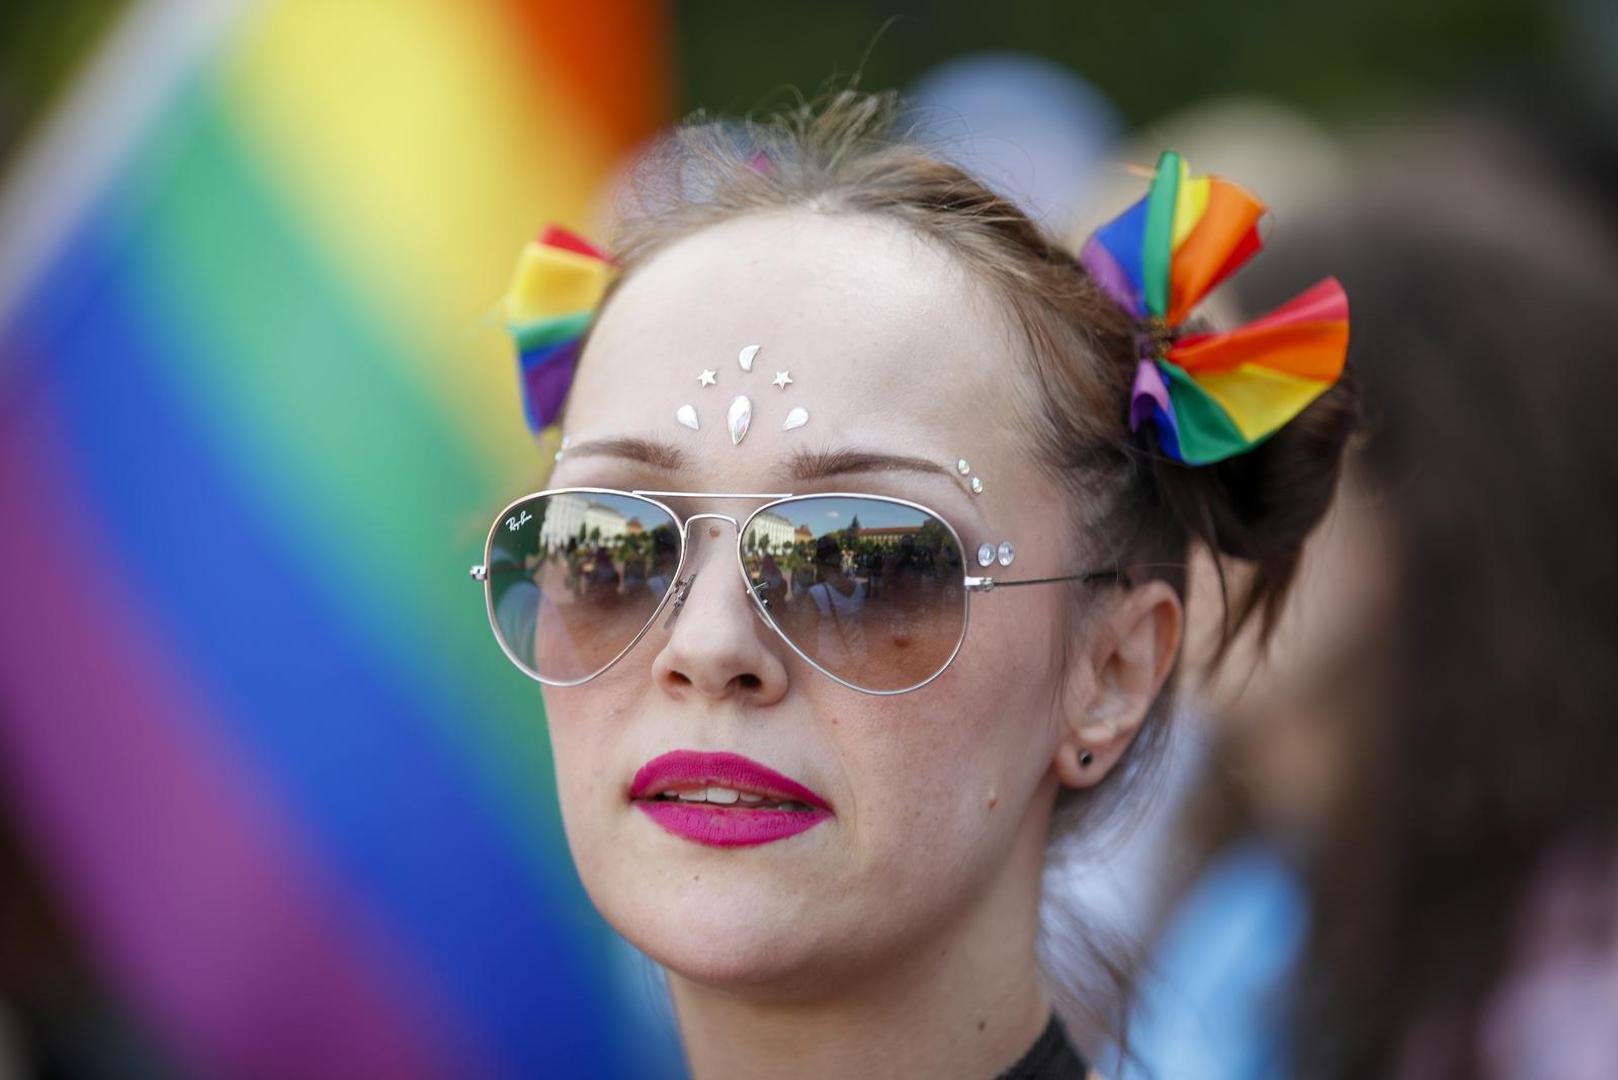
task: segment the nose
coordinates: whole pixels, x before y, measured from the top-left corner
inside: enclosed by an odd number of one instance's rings
[[[679,701],[694,693],[712,701],[764,706],[780,700],[788,689],[788,674],[777,640],[752,601],[736,559],[736,521],[715,515],[694,517],[686,521],[688,552],[683,581],[684,601],[671,619],[671,631],[653,663],[653,679],[665,693]]]

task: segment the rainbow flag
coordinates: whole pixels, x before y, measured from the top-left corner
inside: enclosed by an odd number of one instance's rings
[[[680,1076],[680,1048],[633,953],[600,921],[575,877],[559,822],[539,692],[495,647],[469,566],[477,560],[487,517],[540,472],[496,308],[515,249],[551,218],[589,232],[601,186],[629,149],[667,118],[667,16],[654,0],[608,5],[502,0],[317,0],[224,5],[199,1],[136,4],[0,193],[0,561],[0,786],[16,822],[103,980],[182,1072],[209,1077]]]

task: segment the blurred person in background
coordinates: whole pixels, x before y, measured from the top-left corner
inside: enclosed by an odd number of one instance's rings
[[[1404,211],[1382,206],[1321,236],[1345,257],[1367,317],[1357,349],[1374,418],[1371,441],[1356,460],[1382,534],[1386,603],[1328,674],[1345,693],[1326,698],[1341,755],[1309,877],[1315,912],[1299,1050],[1308,1071],[1331,1075],[1596,1077],[1618,1075],[1618,736],[1613,723],[1618,695],[1618,428],[1605,415],[1618,389],[1618,277],[1613,260],[1574,225],[1563,235],[1540,222],[1557,201],[1555,188],[1525,188],[1497,205],[1505,226],[1437,214],[1444,174]]]
[[[1237,282],[1247,306],[1262,307],[1327,250],[1356,304],[1351,359],[1365,399],[1366,440],[1350,454],[1342,493],[1309,550],[1271,661],[1255,680],[1218,680],[1204,689],[1218,719],[1202,788],[1188,817],[1196,849],[1181,901],[1166,918],[1131,1032],[1134,1055],[1118,1076],[1198,1076],[1602,1077],[1618,1074],[1618,733],[1611,724],[1618,693],[1618,432],[1604,415],[1618,386],[1618,273],[1595,207],[1536,170],[1495,168],[1475,142],[1452,136],[1450,161],[1371,143],[1389,175],[1370,181],[1350,210],[1292,226],[1260,270]]]

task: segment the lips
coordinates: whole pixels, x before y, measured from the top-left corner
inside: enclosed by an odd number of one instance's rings
[[[632,802],[669,833],[709,846],[724,847],[756,845],[783,839],[804,831],[834,816],[827,801],[809,788],[741,754],[682,750],[665,753],[644,764],[634,776],[629,793]]]

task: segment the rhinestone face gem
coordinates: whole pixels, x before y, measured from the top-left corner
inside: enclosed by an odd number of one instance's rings
[[[703,369],[699,374],[697,378],[700,386],[705,387],[716,385],[717,372],[713,369]]]
[[[1012,544],[1008,541],[1003,541],[998,545],[997,554],[998,563],[1002,566],[1010,566],[1014,558],[1014,549]]]
[[[970,471],[970,466],[966,459],[961,458],[956,461],[957,472],[962,475],[967,475]]]
[[[696,411],[692,405],[684,404],[677,409],[676,418],[682,425],[694,430],[700,430],[700,425]]]
[[[980,494],[983,490],[983,485],[981,480],[978,476],[973,476],[970,481],[970,485],[971,491],[975,494]]]
[[[727,412],[727,423],[734,446],[739,444],[749,431],[751,416],[751,401],[744,395],[738,395],[732,401]]]
[[[994,562],[996,555],[996,550],[993,544],[987,543],[981,544],[977,552],[977,560],[980,566],[986,567],[990,565]]]
[[[801,407],[795,407],[788,412],[782,430],[792,430],[803,426],[808,422],[809,416],[808,411]]]
[[[760,345],[750,345],[741,349],[738,355],[738,362],[744,373],[752,370],[755,358],[760,349]]]

